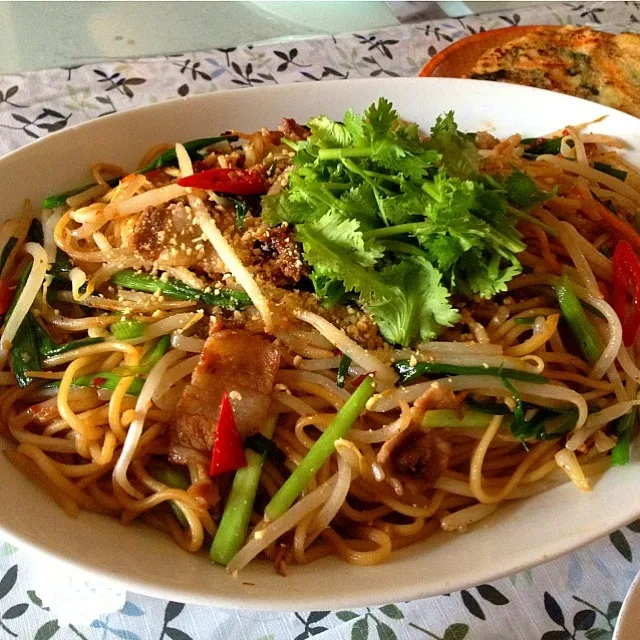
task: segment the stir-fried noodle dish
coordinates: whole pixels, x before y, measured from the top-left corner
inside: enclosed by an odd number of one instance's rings
[[[0,411],[7,459],[73,517],[80,509],[159,528],[190,553],[205,550],[234,575],[256,557],[268,558],[278,572],[331,555],[360,566],[381,563],[394,551],[441,531],[458,531],[489,517],[505,503],[541,493],[568,481],[585,493],[610,466],[628,464],[636,420],[640,378],[635,343],[640,323],[640,238],[635,217],[640,206],[640,174],[624,157],[625,140],[591,132],[587,122],[525,140],[517,133],[502,141],[485,132],[462,133],[450,113],[439,117],[427,135],[401,119],[384,98],[361,115],[348,111],[340,122],[321,115],[302,125],[286,118],[276,130],[227,131],[218,137],[154,146],[133,173],[107,163],[92,166],[93,183],[48,198],[38,207],[27,201],[24,211],[3,225],[0,240],[0,309],[3,325],[0,346]]]

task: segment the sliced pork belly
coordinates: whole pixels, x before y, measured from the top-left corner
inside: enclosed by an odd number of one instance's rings
[[[275,346],[263,337],[244,330],[224,330],[211,333],[205,343],[199,363],[193,373],[191,382],[185,389],[176,409],[176,414],[171,429],[171,445],[176,446],[185,446],[198,451],[212,450],[221,402],[225,390],[229,395],[239,431],[244,438],[263,428],[266,419],[275,377],[279,364],[280,356]]]
[[[195,221],[189,208],[179,202],[160,207],[149,207],[138,218],[130,241],[133,249],[144,261],[153,263],[155,267],[162,269],[169,267],[194,267],[211,275],[225,273],[225,267],[210,243],[202,238],[202,230]]]

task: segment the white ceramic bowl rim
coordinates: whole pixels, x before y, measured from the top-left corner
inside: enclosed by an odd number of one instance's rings
[[[367,568],[349,566],[332,557],[304,567],[291,567],[288,578],[277,576],[267,562],[254,563],[234,581],[219,567],[211,567],[205,555],[192,556],[178,549],[171,540],[142,526],[124,527],[105,517],[83,513],[76,522],[69,519],[0,455],[0,506],[0,536],[17,545],[60,560],[72,568],[90,572],[98,578],[154,597],[217,606],[278,610],[306,610],[364,606],[437,595],[502,577],[559,556],[614,530],[640,515],[637,488],[640,483],[640,464],[635,450],[630,466],[610,470],[587,496],[566,485],[522,502],[512,503],[488,522],[466,534],[441,534],[419,545],[395,552],[386,564]],[[441,78],[421,79],[379,79],[299,84],[213,93],[151,105],[86,123],[50,136],[0,159],[0,183],[5,218],[19,210],[26,196],[38,202],[47,195],[87,182],[86,169],[92,162],[103,161],[133,167],[147,148],[158,143],[206,136],[231,127],[244,131],[277,124],[284,115],[302,121],[321,112],[339,118],[349,106],[361,111],[381,95],[391,99],[402,117],[428,128],[438,114],[453,108],[462,130],[490,130],[499,137],[518,132],[526,136],[543,135],[564,126],[609,116],[591,129],[617,135],[631,143],[630,159],[640,161],[640,121],[623,113],[571,97],[516,85]]]

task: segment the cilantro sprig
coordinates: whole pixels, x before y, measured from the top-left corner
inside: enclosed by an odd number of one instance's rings
[[[296,151],[287,189],[263,199],[263,219],[273,226],[284,222],[295,225],[315,290],[328,306],[353,295],[374,317],[384,338],[390,343],[404,345],[435,338],[444,327],[453,325],[460,317],[450,300],[453,293],[489,298],[507,289],[507,283],[523,270],[517,255],[526,248],[516,227],[520,212],[548,198],[526,174],[515,173],[505,181],[480,174],[480,157],[474,143],[474,134],[460,132],[451,112],[437,119],[428,139],[420,135],[417,124],[402,122],[389,101],[381,98],[361,116],[349,109],[340,123],[322,115],[308,121],[311,134],[306,140],[287,143]]]

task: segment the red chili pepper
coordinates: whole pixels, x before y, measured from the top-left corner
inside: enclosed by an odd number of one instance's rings
[[[635,342],[640,326],[640,262],[630,243],[625,240],[620,240],[615,248],[613,256],[613,305],[622,325],[624,346],[630,346]]]
[[[210,470],[210,476],[215,476],[225,472],[234,471],[247,465],[242,439],[237,427],[228,394],[225,390],[221,404],[219,417],[212,454]]]
[[[197,173],[179,180],[178,184],[182,186],[212,190],[216,192],[238,195],[256,195],[266,193],[268,186],[263,176],[256,171],[231,168],[226,169],[220,168],[214,168]]]
[[[107,378],[103,377],[95,377],[92,381],[92,386],[96,387],[100,387],[101,386],[107,382]]]
[[[367,377],[371,375],[371,372],[367,372],[369,373],[364,373],[356,377],[351,383],[354,388],[354,389],[358,388]]]
[[[0,314],[5,314],[8,310],[10,306],[14,296],[14,291],[6,280],[0,280]]]

